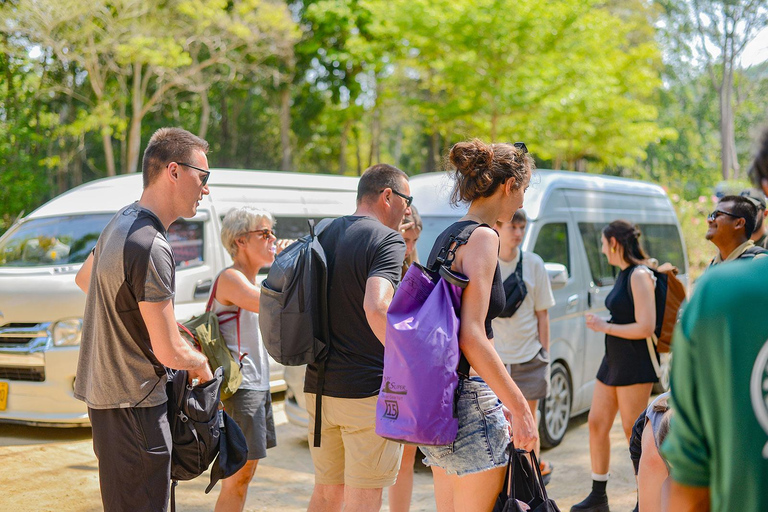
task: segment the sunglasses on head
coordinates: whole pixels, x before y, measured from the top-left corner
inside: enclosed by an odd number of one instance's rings
[[[276,239],[276,234],[274,230],[266,228],[264,229],[256,230],[252,230],[245,232],[248,234],[253,233],[257,233],[264,240],[268,240],[269,238],[274,236]]]
[[[205,186],[208,180],[210,175],[210,171],[191,165],[191,164],[179,162],[178,165],[185,166],[199,171],[205,173],[205,174],[201,181],[201,186]]]
[[[506,142],[522,152],[523,154],[527,154],[528,153],[528,149],[525,143],[523,142],[517,142],[511,143],[513,142]]]

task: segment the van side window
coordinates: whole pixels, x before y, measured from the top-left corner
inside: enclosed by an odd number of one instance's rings
[[[592,280],[598,287],[614,285],[615,280],[615,268],[608,264],[607,258],[601,253],[602,243],[602,230],[606,223],[579,223],[579,229],[585,249],[591,273]]]
[[[177,268],[185,268],[193,266],[201,265],[203,261],[203,249],[204,245],[203,222],[191,221],[180,219],[174,222],[168,229],[168,240],[173,250],[175,262]]]
[[[679,232],[677,226],[669,224],[640,224],[642,235],[640,240],[643,247],[649,256],[657,259],[660,264],[668,262],[675,266],[683,272],[686,269],[684,264],[685,260],[681,237]]]
[[[541,227],[539,231],[533,252],[540,256],[546,263],[558,263],[564,265],[570,271],[569,244],[566,223],[550,223]]]

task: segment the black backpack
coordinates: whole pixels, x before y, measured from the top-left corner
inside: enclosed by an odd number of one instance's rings
[[[325,252],[318,239],[319,234],[334,220],[325,218],[315,228],[314,221],[309,220],[310,234],[301,238],[282,251],[275,259],[261,289],[259,325],[264,344],[269,354],[279,363],[290,366],[318,363],[314,444],[315,448],[320,446],[322,418],[322,397],[330,334],[328,320],[328,270]]]
[[[328,330],[327,326],[328,312],[327,289],[328,272],[325,253],[317,237],[333,220],[325,219],[315,227],[313,221],[309,220],[310,234],[299,239],[277,255],[261,288],[259,326],[264,344],[268,352],[278,363],[288,366],[299,366],[321,360],[327,351]]]
[[[768,250],[764,249],[763,247],[757,246],[750,247],[735,259],[754,259],[755,256],[768,254]]]
[[[175,512],[175,488],[180,480],[190,480],[202,475],[214,462],[214,467],[211,473],[211,481],[205,493],[210,491],[218,479],[230,476],[244,466],[247,460],[247,447],[245,437],[237,424],[228,417],[224,411],[219,410],[221,385],[223,380],[223,370],[220,366],[214,373],[214,377],[211,381],[194,386],[188,385],[188,374],[186,370],[169,371],[167,390],[168,419],[172,440],[171,467],[171,478],[173,482],[171,490],[171,509]]]

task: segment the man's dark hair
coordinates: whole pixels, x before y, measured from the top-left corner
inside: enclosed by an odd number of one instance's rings
[[[752,164],[749,170],[749,176],[751,177],[755,187],[762,190],[762,179],[768,179],[768,126],[762,132],[757,150]]]
[[[527,224],[527,216],[525,212],[522,208],[519,208],[514,214],[512,220],[512,224]]]
[[[731,213],[744,219],[745,223],[745,235],[747,239],[750,238],[755,229],[757,210],[754,203],[749,198],[735,195],[729,195],[721,198],[718,204],[728,202],[733,204]]]
[[[407,174],[401,170],[389,164],[377,164],[366,169],[359,180],[357,192],[357,201],[358,203],[367,198],[378,196],[383,189],[390,188],[402,193],[399,189],[401,179],[408,179]]]
[[[192,158],[194,151],[199,150],[206,154],[210,148],[208,142],[181,128],[165,127],[157,130],[151,137],[143,155],[142,168],[144,189],[148,187],[168,164],[172,162],[181,163],[188,163]]]

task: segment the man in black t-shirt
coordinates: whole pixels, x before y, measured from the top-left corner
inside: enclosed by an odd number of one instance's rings
[[[402,448],[400,444],[383,439],[375,434],[375,410],[382,377],[387,310],[400,279],[405,252],[405,242],[397,230],[404,216],[410,212],[411,197],[406,173],[392,166],[380,163],[365,171],[358,185],[357,208],[354,214],[336,219],[318,236],[326,254],[329,274],[329,304],[330,346],[323,389],[321,447],[313,447],[317,365],[308,365],[305,382],[306,402],[310,417],[309,430],[310,448],[315,469],[315,486],[308,511],[344,508],[357,511],[379,511],[382,500],[382,488],[394,484],[398,472]]]

